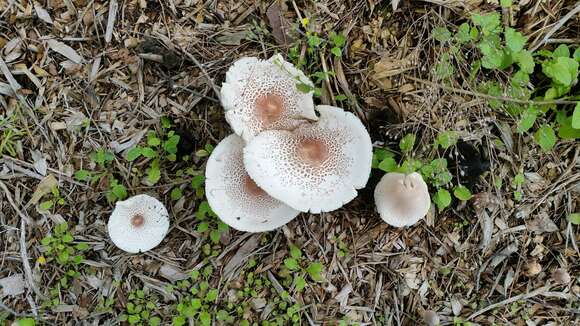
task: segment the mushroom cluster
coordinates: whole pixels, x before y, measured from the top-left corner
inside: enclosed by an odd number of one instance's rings
[[[250,232],[261,232],[275,229],[289,222],[301,212],[321,213],[338,209],[356,197],[357,190],[365,186],[370,175],[372,156],[372,146],[370,136],[361,121],[354,115],[340,108],[324,105],[314,106],[312,91],[303,93],[302,88],[313,89],[313,84],[303,73],[277,54],[270,59],[244,58],[238,60],[229,69],[221,89],[221,99],[227,121],[235,133],[222,140],[211,154],[206,167],[206,193],[210,206],[223,222],[238,230]]]

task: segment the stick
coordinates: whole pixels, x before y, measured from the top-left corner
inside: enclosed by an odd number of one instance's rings
[[[488,99],[525,104],[541,105],[558,104],[576,104],[580,101],[562,100],[544,100],[538,101],[528,100],[524,100],[501,96],[494,96],[490,95],[452,87],[425,80],[406,75],[405,74],[405,78],[424,84],[431,86],[436,87],[452,92],[460,94],[469,95]]]
[[[470,315],[466,320],[470,320],[490,310],[492,310],[498,307],[510,304],[510,303],[521,300],[526,300],[541,294],[545,292],[549,289],[549,285],[547,285],[526,294],[517,295],[502,301],[488,306]]]
[[[574,9],[573,9],[560,19],[548,32],[540,42],[533,47],[530,51],[532,52],[536,51],[539,47],[547,43],[551,36],[556,32],[571,18],[579,12],[580,12],[580,3],[579,1]]]

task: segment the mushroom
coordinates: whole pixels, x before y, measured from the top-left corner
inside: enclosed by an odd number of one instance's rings
[[[216,146],[208,160],[206,168],[206,196],[212,209],[224,223],[240,231],[253,232],[261,232],[273,230],[287,223],[296,217],[299,212],[267,194],[250,177],[244,168],[242,156],[245,143],[239,136],[232,134],[224,139]]]
[[[313,91],[304,92],[298,89],[298,84],[304,84],[313,90],[313,84],[302,72],[283,59],[278,53],[268,60],[263,60],[253,57],[244,57],[235,62],[226,73],[226,81],[222,84],[221,93],[221,102],[224,107],[226,119],[236,134],[248,141],[262,130],[275,129],[293,129],[306,119],[313,120],[317,119],[314,109],[313,96]]]
[[[411,226],[425,216],[429,210],[431,201],[427,185],[420,174],[415,172],[407,175],[402,173],[391,172],[384,175],[376,186],[374,194],[377,209],[382,219],[387,223],[395,227]]]
[[[132,253],[145,252],[159,245],[167,234],[169,227],[169,216],[166,208],[160,201],[153,197],[144,194],[140,194],[132,197],[124,201],[117,202],[115,208],[108,221],[108,233],[113,243],[119,248],[127,252]]]
[[[372,155],[372,146],[369,134],[359,119],[351,113],[332,106],[320,105],[316,108],[320,115],[319,120],[314,123],[302,124],[293,131],[281,130],[270,130],[260,133],[249,142],[244,150],[244,163],[250,177],[263,189],[273,197],[300,211],[316,213],[335,210],[354,199],[357,194],[356,190],[364,187],[370,175]]]

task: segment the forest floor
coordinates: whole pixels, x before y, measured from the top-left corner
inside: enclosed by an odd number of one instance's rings
[[[57,0],[27,1],[0,0],[0,325],[184,325],[436,325],[577,325],[580,321],[579,242],[580,206],[580,90],[578,83],[580,4],[564,0],[480,1],[383,1],[379,0],[267,1],[134,0],[128,1]],[[376,148],[372,178],[356,199],[339,210],[318,215],[304,214],[276,231],[251,235],[228,228],[208,211],[203,188],[204,165],[213,146],[230,133],[219,100],[219,88],[231,63],[244,55],[266,59],[278,52],[305,71],[317,85],[316,103],[336,105],[356,114],[366,124]],[[157,248],[142,254],[128,254],[113,246],[105,228],[116,201],[141,193],[153,195],[167,205],[171,218],[170,233]],[[419,170],[427,179],[434,204],[426,218],[410,228],[392,228],[377,215],[371,193],[385,170]],[[166,141],[179,134],[177,153],[170,155],[148,141],[153,138]],[[127,160],[127,151],[136,146],[152,146],[156,157]]]

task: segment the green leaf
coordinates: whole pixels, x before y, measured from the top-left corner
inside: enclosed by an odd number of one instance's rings
[[[539,128],[534,135],[534,138],[540,146],[545,153],[549,151],[556,145],[557,138],[553,129],[550,125],[545,124]]]
[[[571,124],[572,122],[572,117],[568,117],[561,122],[558,131],[558,136],[563,139],[580,139],[580,129],[574,129]]]
[[[573,58],[577,61],[580,61],[580,47],[579,47],[577,48],[576,48],[573,54]]]
[[[39,208],[43,211],[47,211],[51,209],[53,207],[54,203],[52,200],[48,200],[40,203]]]
[[[562,57],[569,58],[570,56],[570,51],[567,45],[563,44],[561,44],[555,49],[552,55],[554,56],[552,57]]]
[[[567,219],[568,219],[569,222],[575,225],[580,225],[580,213],[573,213],[569,215]]]
[[[466,201],[472,198],[472,195],[469,189],[466,187],[462,185],[460,185],[455,187],[453,192],[455,197],[459,199],[459,200]]]
[[[284,265],[290,270],[295,270],[299,269],[299,265],[296,259],[292,258],[287,258],[285,259],[284,260]]]
[[[580,102],[577,102],[573,112],[571,126],[575,129],[580,129]]]
[[[314,87],[312,85],[301,82],[299,83],[297,83],[296,86],[299,91],[303,93],[308,93],[313,91],[314,89]]]
[[[22,318],[17,320],[17,325],[20,326],[35,326],[36,324],[35,320],[32,318]]]
[[[302,257],[302,253],[300,249],[296,246],[294,245],[290,245],[290,256],[295,259],[298,259]]]
[[[501,24],[500,19],[500,14],[496,12],[492,12],[494,13],[480,14],[476,13],[472,15],[471,19],[475,25],[480,27],[483,34],[487,36],[488,35],[499,33]]]
[[[392,158],[391,159],[390,157],[385,159],[378,164],[378,168],[383,171],[388,172],[392,172],[396,170],[397,169],[397,165],[396,161]]]
[[[343,47],[346,43],[346,36],[341,33],[337,34],[333,32],[331,32],[330,37],[331,42],[336,46],[339,47]]]
[[[76,180],[83,181],[87,181],[89,180],[91,176],[91,172],[82,169],[75,172],[74,177]]]
[[[537,118],[539,111],[535,106],[530,106],[524,111],[523,111],[518,122],[517,128],[517,132],[519,133],[523,133],[529,130],[534,124]]]
[[[457,132],[453,131],[446,131],[438,134],[436,142],[443,148],[446,149],[456,144],[457,142],[458,137]]]
[[[126,188],[122,185],[118,184],[116,184],[111,187],[111,192],[115,195],[117,199],[122,200],[126,198],[127,196],[127,192]]]
[[[514,53],[516,53],[522,50],[523,50],[524,46],[527,41],[527,38],[525,37],[519,32],[512,28],[508,27],[507,27],[505,31],[505,36],[506,44],[510,50]]]
[[[160,145],[161,143],[161,139],[160,139],[156,136],[153,134],[152,136],[148,137],[147,143],[149,147],[150,146],[155,147]]]
[[[450,40],[452,36],[450,31],[444,26],[439,26],[435,28],[434,28],[432,32],[433,37],[438,41],[441,42],[445,42]]]
[[[342,49],[338,47],[333,47],[331,50],[331,52],[334,56],[339,57],[343,56],[342,55]]]
[[[151,165],[147,171],[147,176],[148,180],[151,184],[155,184],[160,180],[161,176],[161,172],[159,166],[159,160],[157,159],[153,161]]]
[[[339,94],[337,95],[336,95],[335,99],[338,101],[343,101],[348,99],[349,98],[345,95],[343,94]]]
[[[67,233],[63,236],[62,241],[66,243],[70,243],[70,242],[74,241],[74,239],[72,235]]]
[[[556,83],[565,86],[571,86],[576,79],[578,74],[578,70],[579,64],[576,60],[570,58],[564,57],[556,57],[555,59],[544,63],[542,66],[542,71]]]
[[[535,65],[534,59],[530,51],[526,50],[522,50],[514,55],[514,59],[522,71],[523,71],[529,74],[533,73]]]
[[[205,181],[205,176],[203,175],[196,175],[198,176],[194,176],[191,181],[191,185],[193,189],[197,189],[203,186],[203,185]]]
[[[210,240],[215,244],[219,243],[221,236],[220,232],[217,230],[211,230],[209,236],[210,234]]]
[[[76,244],[75,248],[80,251],[84,251],[89,249],[90,248],[88,244],[86,243],[79,243],[77,244]]]
[[[500,4],[502,8],[510,8],[512,5],[512,0],[500,0]]]
[[[451,196],[449,192],[445,189],[444,188],[440,188],[437,192],[433,198],[434,203],[436,204],[439,210],[440,212],[451,204]]]
[[[179,200],[182,196],[182,190],[180,188],[176,187],[177,188],[173,188],[170,195],[171,199],[175,201]]]
[[[212,289],[206,294],[205,301],[208,302],[214,302],[217,298],[219,293],[217,289]]]
[[[300,292],[305,288],[306,284],[306,280],[300,275],[296,275],[294,279],[295,289],[298,292]]]
[[[416,137],[414,134],[406,134],[400,141],[399,146],[402,152],[410,152],[413,148],[415,143]]]
[[[166,152],[170,154],[176,154],[177,152],[177,146],[180,140],[180,136],[178,135],[173,135],[170,137],[164,142],[163,147]]]
[[[131,148],[127,153],[127,160],[129,161],[133,161],[141,156],[142,152],[142,148],[140,147],[133,147],[135,148]]]
[[[206,311],[202,311],[201,313],[200,311],[199,317],[200,321],[203,326],[210,326],[211,324],[211,317],[210,313]]]
[[[324,281],[323,276],[322,278],[323,265],[319,262],[314,262],[309,265],[306,270],[309,275],[313,280],[317,282],[321,282]]]
[[[153,158],[157,157],[157,152],[153,149],[149,147],[145,147],[141,148],[141,155],[142,155],[147,158]]]
[[[148,319],[149,326],[157,326],[161,325],[161,319],[159,317],[155,316],[156,317],[152,317]]]
[[[466,43],[472,41],[472,37],[470,31],[471,29],[469,24],[468,23],[464,23],[459,26],[459,27],[457,32],[455,36],[456,40],[460,43]]]

